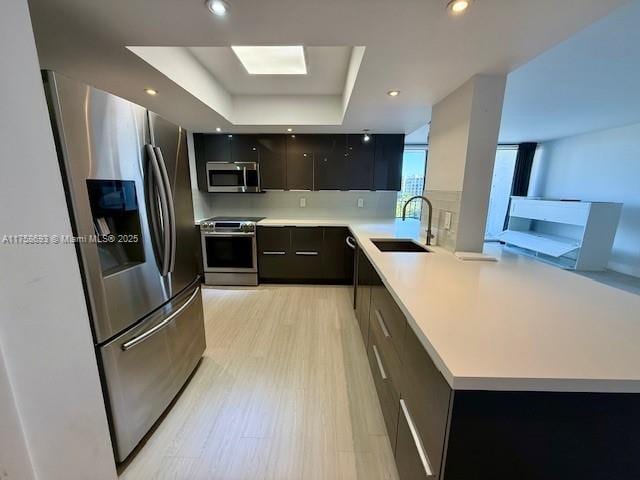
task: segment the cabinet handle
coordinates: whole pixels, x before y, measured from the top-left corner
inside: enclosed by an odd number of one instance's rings
[[[295,253],[296,255],[307,256],[315,256],[319,255],[319,252],[315,251],[296,251]]]
[[[400,399],[400,406],[406,421],[408,425],[422,464],[427,477],[433,477],[434,475],[426,452],[421,439],[406,405],[404,399]]]
[[[382,316],[378,309],[374,309],[374,313],[376,317],[378,323],[383,333],[386,338],[390,338],[391,336],[386,325]]]
[[[262,251],[263,255],[285,255],[286,253],[287,252],[281,251]]]
[[[352,237],[348,236],[345,240],[346,243],[351,249],[355,250],[356,248],[355,239]]]
[[[387,376],[383,365],[377,348],[375,344],[373,344],[372,347],[381,376],[383,380],[387,380]]]

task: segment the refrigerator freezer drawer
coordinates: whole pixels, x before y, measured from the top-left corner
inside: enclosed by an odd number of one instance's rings
[[[195,289],[189,288],[161,310],[137,327],[100,348],[108,395],[117,460],[122,462],[132,451],[161,415],[183,385],[197,364],[205,349],[203,310],[199,284]]]

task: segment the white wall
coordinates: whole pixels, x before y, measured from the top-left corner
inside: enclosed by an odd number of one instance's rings
[[[529,195],[599,201],[619,202],[624,204],[620,222],[614,242],[609,268],[624,273],[640,277],[640,123],[628,126],[560,139],[541,144],[535,159]]]
[[[263,194],[213,194],[202,192],[198,189],[193,140],[191,132],[188,136],[188,143],[195,219],[200,220],[221,215],[260,216],[291,219],[304,218],[382,218],[389,219],[394,218],[398,192],[294,192],[290,191],[280,192],[271,191]],[[300,200],[303,196],[306,200],[306,208],[300,208]],[[358,199],[363,199],[364,208],[358,208]]]
[[[29,455],[13,393],[1,348],[0,349],[0,478],[6,479],[35,480],[34,472]]]
[[[450,250],[482,252],[483,247],[491,183],[506,80],[506,76],[476,75],[434,106],[431,123],[425,192],[434,205],[434,224],[438,244]],[[452,213],[451,228],[444,228],[443,219],[447,212]]]
[[[1,418],[14,418],[13,428],[0,430],[0,446],[10,441],[24,455],[16,425],[21,425],[35,477],[41,480],[110,480],[116,478],[115,468],[90,328],[74,245],[21,245],[0,243],[0,347],[4,355],[5,367],[16,409],[12,412],[10,403],[3,401]],[[0,4],[0,63],[11,68],[0,76],[0,156],[0,241],[5,234],[71,234],[66,203],[42,86],[34,40],[26,0],[3,0]],[[5,476],[0,477],[21,480],[30,474]]]

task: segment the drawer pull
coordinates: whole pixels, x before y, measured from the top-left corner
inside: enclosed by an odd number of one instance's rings
[[[262,251],[263,255],[285,255],[286,253],[287,252],[281,251]]]
[[[375,344],[372,347],[381,376],[383,380],[387,380],[387,376],[383,365],[377,348]]]
[[[378,323],[383,333],[386,338],[390,338],[390,334],[382,316],[378,309],[374,309],[374,312]]]
[[[320,254],[316,251],[295,251],[296,255],[307,256],[316,256]]]
[[[426,452],[421,439],[406,405],[404,399],[400,399],[400,406],[406,421],[408,425],[422,464],[427,477],[433,477],[434,475]]]

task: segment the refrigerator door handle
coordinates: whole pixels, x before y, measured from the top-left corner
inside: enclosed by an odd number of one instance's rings
[[[163,179],[160,166],[153,147],[147,143],[146,150],[150,163],[155,185],[158,191],[160,202],[160,206],[162,221],[162,232],[163,236],[162,251],[162,256],[161,275],[166,276],[169,272],[171,248],[170,244],[171,238],[168,202],[165,189],[165,183]],[[149,191],[149,196],[155,195],[155,192]]]
[[[175,266],[175,261],[177,244],[176,233],[176,223],[175,216],[174,201],[169,178],[161,149],[154,145],[154,151],[158,160],[162,177],[164,181],[168,207],[168,214],[169,222],[168,226],[170,235],[170,241],[169,246],[170,252],[170,256],[168,273],[174,272]]]
[[[121,349],[125,351],[129,350],[162,330],[168,325],[187,308],[193,303],[200,292],[200,287],[198,286],[188,299],[175,311],[167,317],[164,320],[153,327],[130,340],[122,344]]]

